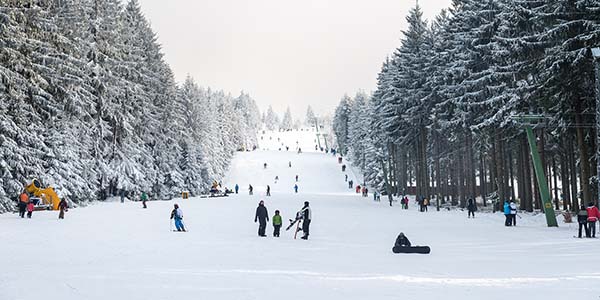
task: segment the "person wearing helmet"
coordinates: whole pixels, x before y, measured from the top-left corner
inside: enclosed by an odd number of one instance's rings
[[[171,219],[174,219],[175,224],[177,231],[181,231],[184,232],[186,231],[184,225],[182,221],[183,217],[182,211],[179,207],[178,204],[174,204],[174,208],[171,213]]]
[[[312,214],[310,206],[308,201],[305,201],[303,207],[301,211],[302,221],[303,219],[302,226],[302,230],[304,234],[302,238],[302,239],[307,240],[309,235],[309,229],[312,217]]]

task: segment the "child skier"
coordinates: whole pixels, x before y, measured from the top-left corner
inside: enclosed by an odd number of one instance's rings
[[[183,232],[187,231],[186,230],[182,221],[183,217],[182,210],[179,208],[178,204],[174,204],[174,209],[172,210],[170,219],[174,219],[175,224],[177,231]]]
[[[275,214],[272,218],[274,230],[273,235],[275,237],[279,237],[280,235],[280,230],[282,226],[282,217],[279,210],[277,210],[276,209]]]
[[[34,210],[34,206],[33,202],[30,201],[27,205],[27,218],[31,218],[32,214],[32,213]]]

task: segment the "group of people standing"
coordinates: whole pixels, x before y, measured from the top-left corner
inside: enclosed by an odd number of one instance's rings
[[[40,201],[40,199],[35,199],[30,198],[29,194],[24,190],[19,196],[18,203],[17,205],[20,217],[23,218],[27,215],[27,218],[31,218],[36,204],[34,201]],[[65,212],[68,210],[68,205],[67,201],[63,198],[59,203],[58,207],[59,211],[59,219],[64,219]]]
[[[301,239],[307,240],[309,236],[309,232],[312,215],[310,206],[308,201],[305,201],[303,206],[301,210],[296,213],[296,221],[302,221],[302,227],[303,235]],[[267,237],[266,232],[267,222],[269,222],[269,216],[268,211],[265,205],[263,200],[261,200],[256,210],[254,222],[259,222],[258,236],[263,237]],[[272,218],[273,232],[273,237],[279,237],[281,228],[283,224],[281,215],[279,210],[275,210],[275,214]]]
[[[578,237],[582,239],[582,229],[586,230],[585,231],[586,238],[595,238],[596,232],[596,224],[600,219],[600,213],[597,207],[593,203],[589,203],[587,208],[582,205],[577,215],[578,217],[579,228],[578,231]]]

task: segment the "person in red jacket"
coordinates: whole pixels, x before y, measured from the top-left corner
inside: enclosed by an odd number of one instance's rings
[[[31,218],[32,214],[32,213],[34,210],[34,206],[33,202],[30,201],[27,205],[27,218]]]
[[[596,230],[595,225],[597,221],[598,221],[600,217],[600,213],[598,209],[594,204],[590,202],[586,210],[587,210],[588,216],[588,229],[591,234],[591,238],[595,238]]]

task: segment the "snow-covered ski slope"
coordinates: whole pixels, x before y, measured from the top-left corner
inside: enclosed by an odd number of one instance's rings
[[[14,214],[0,215],[0,300],[62,300],[243,299],[324,299],[328,300],[369,299],[528,299],[598,299],[600,295],[600,241],[596,239],[574,239],[575,225],[561,224],[560,228],[545,228],[543,216],[523,216],[516,227],[504,227],[502,214],[477,214],[477,219],[466,219],[466,212],[452,211],[418,213],[413,203],[408,211],[356,195],[347,188],[341,168],[334,157],[321,153],[298,153],[291,151],[259,151],[238,153],[224,185],[231,188],[238,182],[241,194],[225,198],[154,201],[144,210],[139,202],[103,203],[68,211],[65,220],[57,220],[57,212],[35,212],[32,220],[20,219]],[[277,208],[283,213],[284,226],[305,201],[310,201],[313,212],[310,240],[293,240],[293,231],[283,232],[280,238],[272,238],[272,225],[267,228],[268,238],[257,237],[257,225],[253,222],[256,205],[261,198],[265,200],[270,216]],[[393,254],[391,250],[397,234],[403,231],[415,245],[431,245],[431,255]],[[189,233],[171,233],[169,215],[174,203],[180,203]],[[299,175],[299,194],[293,192],[295,174]],[[247,194],[248,183],[256,187],[253,197]],[[272,187],[272,197],[265,197],[266,184]]]

